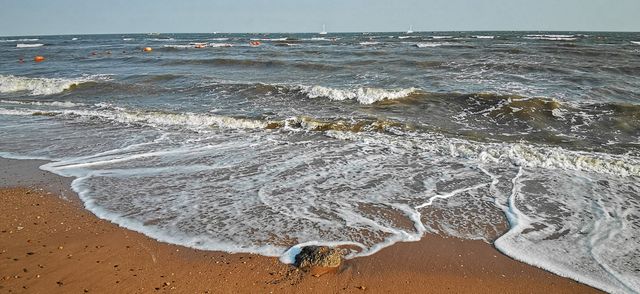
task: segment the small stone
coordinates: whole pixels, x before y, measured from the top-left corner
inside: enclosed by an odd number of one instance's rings
[[[295,257],[295,265],[299,268],[307,272],[311,272],[315,276],[320,276],[330,271],[337,269],[341,264],[343,256],[343,250],[336,248],[332,248],[324,246],[307,246],[302,248],[301,252]]]
[[[307,246],[302,248],[301,252],[296,256],[295,261],[296,266],[303,269],[310,267],[337,267],[341,264],[342,258],[342,250],[334,248],[323,246]]]
[[[366,287],[364,286],[358,286],[357,288],[361,290],[366,290]]]

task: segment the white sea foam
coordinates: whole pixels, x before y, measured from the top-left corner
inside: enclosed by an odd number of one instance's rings
[[[431,43],[416,43],[415,46],[419,48],[429,48],[436,47],[447,46],[451,44],[449,43],[438,43],[435,42]]]
[[[450,36],[432,36],[429,38],[436,39],[451,39],[454,37]]]
[[[208,46],[209,47],[217,48],[226,47],[232,47],[235,45],[228,43],[209,43]]]
[[[0,103],[9,104],[28,105],[47,106],[51,106],[67,108],[76,107],[86,105],[82,103],[76,103],[68,101],[26,101],[4,100],[0,100]]]
[[[133,38],[124,38],[121,40],[126,41],[131,41],[135,39]]]
[[[266,128],[269,123],[268,121],[263,121],[204,114],[188,113],[175,113],[144,111],[133,111],[118,107],[112,107],[101,105],[102,109],[96,110],[88,110],[84,109],[72,110],[39,110],[17,109],[8,109],[0,108],[0,114],[9,115],[18,115],[25,116],[40,115],[57,116],[79,120],[102,119],[113,122],[130,124],[133,123],[157,127],[165,127],[176,126],[194,130],[205,130],[215,126],[222,128],[241,129],[261,129]]]
[[[4,39],[0,40],[0,42],[30,42],[39,41],[39,39],[35,38],[28,38],[24,39]]]
[[[166,44],[162,46],[165,48],[169,48],[184,49],[194,48],[194,45],[188,44],[172,44],[170,45]]]
[[[105,76],[91,76],[75,78],[36,78],[6,75],[0,75],[0,93],[24,92],[28,92],[32,95],[49,95],[64,92],[62,91],[67,90],[72,86],[81,84],[86,82],[105,79]]]
[[[640,41],[630,41],[631,43],[636,45],[640,45]]]
[[[578,38],[574,35],[528,35],[524,37],[524,39],[535,40],[541,40],[560,41],[574,41]]]
[[[187,49],[195,49],[207,47],[217,48],[222,47],[232,47],[233,45],[234,44],[222,43],[191,43],[187,44],[166,44],[162,46],[166,48]]]
[[[252,38],[249,40],[256,41],[285,41],[288,39],[285,37],[281,38]]]
[[[616,182],[616,178],[602,177],[592,177],[587,174],[574,173],[562,174],[563,180],[552,180],[559,175],[541,171],[528,172],[521,168],[512,181],[512,190],[503,196],[504,201],[496,203],[505,211],[510,223],[510,230],[495,242],[496,248],[514,258],[612,293],[633,293],[640,290],[640,278],[633,272],[637,270],[634,259],[638,250],[640,226],[629,219],[640,203],[634,200],[634,196],[640,187],[637,182]],[[549,197],[538,198],[541,193]],[[528,186],[540,185],[533,189]],[[553,205],[553,209],[548,209],[548,205]]]
[[[34,48],[44,46],[44,44],[40,43],[19,43],[15,46],[18,48]]]
[[[375,45],[376,45],[380,44],[380,42],[370,41],[366,41],[364,42],[360,42],[359,44],[364,46]]]
[[[474,36],[473,37],[473,38],[482,39],[493,39],[496,37],[492,35],[476,35]]]
[[[303,38],[300,40],[307,41],[330,41],[337,40],[340,38],[333,38],[317,37],[313,37],[311,38]]]
[[[299,86],[299,89],[310,98],[325,97],[335,101],[350,100],[356,100],[362,104],[370,104],[387,99],[392,100],[406,97],[418,91],[418,89],[414,88],[391,90],[376,88],[361,87],[356,89],[338,89],[321,86]]]
[[[203,249],[248,252],[279,257],[289,263],[302,245],[345,245],[355,249],[348,257],[369,255],[396,242],[418,240],[424,232],[434,232],[472,239],[490,240],[501,232],[502,211],[512,225],[510,232],[496,242],[496,246],[508,255],[611,292],[633,292],[639,287],[633,273],[633,252],[638,246],[636,228],[631,218],[640,206],[637,196],[640,161],[637,157],[567,150],[557,147],[519,143],[482,143],[429,133],[325,132],[331,139],[305,138],[304,133],[295,132],[296,140],[290,140],[291,132],[285,128],[281,131],[215,132],[190,136],[187,131],[164,132],[165,137],[72,158],[68,156],[42,168],[62,175],[79,177],[73,184],[88,209],[100,217],[162,241]],[[25,109],[0,109],[2,115],[28,116],[42,114],[95,124],[101,119],[126,123],[139,134],[145,129],[138,126],[199,128],[222,124],[229,128],[264,128],[267,122],[188,113],[168,113],[122,110],[107,105],[95,111],[56,110],[49,113]],[[60,142],[44,147],[41,139],[34,148],[43,148],[52,156],[76,149],[77,142]],[[78,131],[63,127],[55,132],[45,131],[44,136],[64,137],[58,132],[69,132],[78,138]],[[20,132],[8,132],[9,137]],[[625,264],[614,260],[629,260]]]
[[[228,38],[211,38],[207,40],[216,41],[226,41],[230,39]]]

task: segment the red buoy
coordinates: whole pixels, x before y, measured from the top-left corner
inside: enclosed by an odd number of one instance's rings
[[[34,59],[35,62],[43,62],[45,59],[45,57],[41,56],[35,56]]]

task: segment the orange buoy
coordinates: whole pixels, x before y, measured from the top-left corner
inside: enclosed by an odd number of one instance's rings
[[[262,44],[258,41],[251,41],[250,44],[252,47],[256,47],[261,45]]]
[[[142,50],[145,52],[150,52],[154,50],[150,47],[146,47]]]
[[[41,56],[35,56],[34,59],[35,62],[41,62],[45,60],[45,57]]]

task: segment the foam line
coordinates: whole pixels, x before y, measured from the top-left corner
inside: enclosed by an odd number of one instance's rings
[[[445,194],[440,194],[433,196],[430,197],[427,202],[426,202],[415,207],[417,209],[424,208],[424,207],[432,205],[433,201],[437,199],[446,199],[456,195],[457,194],[477,189],[490,185],[490,183],[484,183],[469,187],[468,187],[455,190]]]

